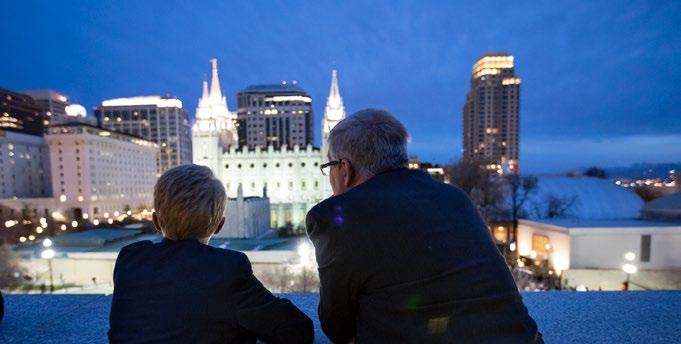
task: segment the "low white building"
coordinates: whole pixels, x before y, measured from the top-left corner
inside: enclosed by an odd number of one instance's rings
[[[537,190],[528,200],[524,210],[530,217],[519,221],[517,244],[518,255],[538,261],[547,260],[549,268],[555,270],[569,287],[583,286],[593,290],[601,289],[610,290],[619,289],[626,276],[621,267],[625,264],[635,265],[639,271],[632,279],[632,289],[670,289],[681,288],[681,255],[675,254],[681,246],[681,222],[669,222],[639,219],[639,212],[644,202],[631,190],[616,185],[607,180],[588,177],[540,177]],[[633,254],[634,260],[625,259],[627,253]]]
[[[46,137],[49,146],[52,177],[53,193],[59,208],[65,218],[73,218],[88,217],[92,220],[112,217],[130,210],[152,209],[153,201],[153,188],[156,181],[156,157],[158,149],[155,143],[133,136],[111,131],[85,124],[76,123],[51,127]]]
[[[220,238],[256,238],[268,233],[271,231],[270,220],[270,205],[268,197],[244,197],[241,189],[239,189],[236,198],[228,198],[225,210],[225,222],[221,230],[214,236]]]
[[[592,290],[602,289],[606,290],[619,289],[621,282],[627,277],[621,268],[625,264],[634,264],[638,270],[637,275],[631,279],[639,288],[654,289],[674,289],[681,288],[681,257],[678,253],[681,243],[681,222],[668,222],[632,219],[608,220],[544,219],[546,220],[520,220],[518,231],[518,253],[522,256],[538,259],[548,259],[549,264],[558,274],[562,273],[563,280],[572,286],[583,285]],[[625,259],[626,253],[633,253],[634,260]]]

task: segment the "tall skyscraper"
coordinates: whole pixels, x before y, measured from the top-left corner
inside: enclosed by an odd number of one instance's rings
[[[21,91],[21,93],[28,95],[34,99],[36,104],[40,109],[41,113],[44,117],[46,125],[53,125],[66,123],[72,120],[67,113],[67,109],[70,105],[68,97],[60,93],[53,90],[46,89],[44,90],[33,90]]]
[[[487,169],[502,173],[506,172],[519,173],[519,108],[521,79],[515,76],[514,69],[514,57],[506,53],[488,53],[479,58],[473,67],[470,90],[468,91],[464,108],[463,158],[467,161],[481,164]]]
[[[240,92],[237,97],[238,137],[240,146],[251,148],[258,147],[265,148],[270,145],[276,148],[286,145],[290,147],[297,145],[301,147],[314,144],[314,118],[311,104],[312,100],[308,94],[294,83],[287,84],[283,83],[279,85],[254,85]]]
[[[44,132],[45,123],[41,109],[33,98],[27,95],[0,88],[0,128],[14,131],[26,134],[42,136]]]
[[[101,127],[111,130],[133,135],[156,143],[160,149],[157,159],[157,166],[159,175],[171,168],[183,164],[192,163],[192,152],[190,126],[187,112],[183,107],[181,101],[174,97],[148,96],[121,98],[106,100],[94,111]]]

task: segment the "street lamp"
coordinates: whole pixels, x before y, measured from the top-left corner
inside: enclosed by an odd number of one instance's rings
[[[44,259],[48,260],[48,264],[50,277],[50,291],[53,292],[54,290],[53,278],[52,259],[53,259],[55,255],[55,251],[53,249],[47,248],[41,252],[41,257]],[[46,239],[43,243],[43,246],[48,247],[50,246],[45,246],[46,241],[50,239]],[[51,241],[49,241],[49,245],[51,246]]]
[[[298,246],[297,251],[299,258],[299,265],[302,271],[303,289],[302,291],[305,292],[307,291],[307,269],[312,266],[313,262],[312,256],[313,252],[312,248],[309,243],[303,242]]]
[[[628,291],[629,289],[630,278],[631,274],[635,274],[637,272],[637,268],[635,265],[627,263],[622,266],[622,270],[626,273],[626,279],[624,283],[624,287],[623,289]]]

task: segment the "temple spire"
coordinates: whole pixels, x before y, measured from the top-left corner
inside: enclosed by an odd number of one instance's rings
[[[222,97],[219,80],[218,75],[217,64],[217,60],[218,59],[214,58],[210,60],[212,67],[212,76],[210,92],[210,96],[214,98],[220,99]]]
[[[203,82],[203,86],[202,95],[201,99],[207,99],[209,96],[208,88],[208,84],[207,80],[204,80]]]
[[[339,108],[342,104],[342,100],[339,89],[337,77],[337,73],[336,69],[332,69],[332,80],[329,95],[327,101],[327,107],[334,108]]]
[[[341,95],[340,94],[338,82],[337,72],[334,68],[332,71],[332,79],[329,94],[327,101],[324,117],[324,126],[323,133],[329,131],[339,121],[345,118],[345,111]]]

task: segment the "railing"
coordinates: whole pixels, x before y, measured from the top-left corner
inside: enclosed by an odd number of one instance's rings
[[[681,332],[681,291],[651,291],[647,292],[547,292],[522,293],[531,315],[536,321],[547,343],[677,343]],[[22,295],[12,294],[5,296],[5,318],[0,324],[0,343],[107,343],[106,337],[111,296],[99,295]],[[318,294],[286,294],[280,296],[288,298],[312,318],[315,324],[316,343],[329,343],[323,334],[316,316]]]

